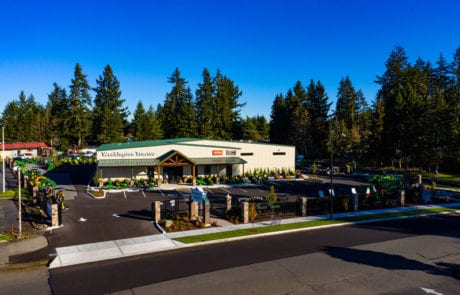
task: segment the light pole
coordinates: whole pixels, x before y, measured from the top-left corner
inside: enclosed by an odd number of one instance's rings
[[[22,209],[21,190],[21,167],[18,167],[18,207],[18,215],[19,225],[18,223],[19,229],[19,234],[18,236],[20,240],[22,237]]]
[[[4,134],[4,126],[2,126],[2,179],[3,189],[3,193],[5,193],[5,151]]]
[[[330,220],[333,220],[333,197],[334,193],[333,184],[333,147],[334,143],[332,140],[331,145],[330,164],[331,168],[330,169],[330,206],[331,204],[330,211]]]

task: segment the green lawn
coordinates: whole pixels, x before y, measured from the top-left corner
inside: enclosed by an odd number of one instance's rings
[[[350,217],[334,220],[325,220],[307,221],[295,223],[258,227],[222,232],[177,238],[173,239],[184,243],[193,243],[210,241],[230,238],[254,235],[266,233],[314,227],[325,225],[337,224],[367,220],[376,219],[396,217],[438,213],[453,211],[460,209],[460,207],[455,207],[451,208],[442,208],[424,209],[381,214],[374,214]]]
[[[439,173],[438,175],[438,179],[441,180],[456,182],[460,183],[460,174],[449,174]]]

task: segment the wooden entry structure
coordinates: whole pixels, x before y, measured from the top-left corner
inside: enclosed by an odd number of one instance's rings
[[[160,179],[161,171],[161,167],[169,167],[186,166],[191,165],[192,167],[192,179],[193,185],[196,185],[196,164],[177,150],[171,150],[157,159],[159,162],[157,166],[157,179],[158,187],[160,187],[161,180]]]

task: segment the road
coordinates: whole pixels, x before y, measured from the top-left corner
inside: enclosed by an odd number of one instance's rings
[[[97,294],[119,292],[123,294],[278,294],[424,294],[431,292],[442,294],[454,294],[460,287],[460,215],[439,215],[414,219],[324,229],[201,246],[128,258],[50,270],[50,282],[55,294]]]

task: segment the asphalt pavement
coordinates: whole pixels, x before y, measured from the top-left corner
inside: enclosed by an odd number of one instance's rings
[[[270,235],[288,234],[297,231],[317,229],[341,226],[345,225],[345,223],[293,230],[250,236],[239,237],[215,241],[190,244],[184,244],[174,240],[173,238],[236,230],[239,229],[269,226],[273,226],[272,221],[259,222],[244,224],[230,225],[222,227],[209,227],[209,228],[147,236],[102,242],[83,244],[65,247],[60,247],[56,248],[56,258],[50,263],[49,268],[54,268],[120,258],[182,248],[187,247],[200,246],[206,244],[219,243],[243,239],[247,239]],[[362,216],[366,215],[407,211],[418,209],[423,209],[445,207],[453,207],[460,206],[460,203],[452,203],[443,205],[428,205],[364,211],[334,214],[334,218],[339,218],[355,216]],[[317,220],[322,219],[328,219],[330,215],[323,215],[319,216],[312,216],[278,220],[276,224],[283,224]],[[382,219],[374,219],[354,223],[374,222]],[[386,218],[383,220],[396,219],[406,219],[411,217],[406,217]]]

